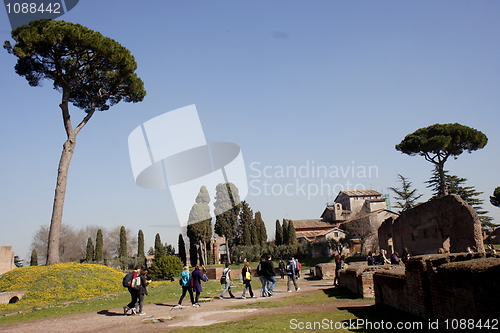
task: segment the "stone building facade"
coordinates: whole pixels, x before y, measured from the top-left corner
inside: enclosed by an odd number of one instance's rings
[[[354,239],[357,245],[355,251],[366,252],[378,251],[379,242],[377,230],[385,220],[391,217],[397,218],[398,214],[387,209],[386,201],[379,192],[371,189],[365,190],[350,190],[340,191],[334,201],[334,205],[328,205],[321,216],[323,221],[334,224],[341,229],[349,233]]]

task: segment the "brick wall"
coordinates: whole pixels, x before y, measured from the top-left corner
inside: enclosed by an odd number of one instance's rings
[[[493,256],[485,253],[475,253],[471,254],[457,254],[429,255],[411,258],[406,264],[406,271],[404,275],[389,271],[375,273],[373,278],[376,303],[385,304],[427,319],[439,320],[441,328],[445,328],[443,321],[457,319],[472,319],[476,321],[496,318],[500,321],[500,307],[497,303],[500,299],[500,255]]]
[[[375,272],[381,272],[390,271],[394,274],[404,275],[404,267],[389,265],[371,266],[365,264],[353,263],[346,269],[340,271],[339,284],[362,297],[367,298],[375,298],[373,276]]]

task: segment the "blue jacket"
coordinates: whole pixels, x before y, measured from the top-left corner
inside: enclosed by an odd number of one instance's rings
[[[296,264],[295,260],[289,260],[287,264],[287,274],[290,275],[296,275]]]
[[[190,284],[191,276],[189,272],[183,270],[181,276],[181,286],[190,286]]]

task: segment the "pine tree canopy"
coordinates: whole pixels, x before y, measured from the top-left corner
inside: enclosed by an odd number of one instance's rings
[[[500,186],[498,187],[496,187],[494,191],[493,196],[490,196],[490,200],[491,204],[497,207],[500,207]]]
[[[31,22],[12,31],[12,38],[17,42],[13,47],[8,40],[4,45],[8,52],[18,57],[18,61],[15,67],[16,73],[26,78],[30,86],[39,86],[41,80],[46,79],[52,80],[55,89],[61,90],[69,87],[69,99],[75,106],[88,112],[94,110],[107,110],[111,106],[123,100],[127,102],[137,102],[142,101],[146,94],[142,81],[135,73],[137,66],[134,58],[127,49],[112,39],[104,36],[81,25],[60,20],[40,19]]]
[[[469,153],[482,148],[486,145],[488,140],[485,134],[475,129],[456,123],[452,124],[437,124],[419,129],[412,133],[407,135],[400,143],[395,146],[396,150],[411,156],[418,155],[422,156],[428,161],[437,166],[439,173],[440,194],[447,195],[448,191],[446,185],[443,172],[444,164],[451,155],[455,157],[466,151]]]

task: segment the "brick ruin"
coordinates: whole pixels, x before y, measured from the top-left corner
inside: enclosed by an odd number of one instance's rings
[[[341,271],[339,278],[339,284],[342,286],[347,288],[354,293],[364,298],[375,298],[373,277],[376,272],[385,272],[389,271],[393,274],[398,275],[404,275],[404,267],[402,266],[389,265],[369,266],[363,263],[352,263],[348,268]]]
[[[383,222],[378,231],[380,249],[385,249],[390,253],[397,251],[400,255],[406,246],[412,255],[431,254],[436,254],[442,251],[452,253],[465,252],[467,247],[474,248],[479,252],[484,252],[481,223],[475,210],[457,195],[452,194],[438,199],[428,201],[400,214],[398,218],[390,218]]]
[[[397,270],[378,271],[373,274],[373,284],[376,303],[385,304],[426,319],[439,320],[440,327],[445,329],[445,320],[449,321],[462,319],[473,320],[477,323],[480,318],[482,321],[495,319],[500,320],[500,308],[497,303],[500,298],[500,254],[474,253],[442,254],[427,255],[410,258],[406,263],[404,273]]]
[[[444,320],[472,320],[476,323],[480,320],[500,320],[500,307],[498,303],[500,295],[500,254],[485,253],[480,222],[475,210],[456,195],[449,195],[439,199],[431,200],[403,213],[397,218],[386,219],[378,231],[380,248],[401,253],[405,246],[414,256],[403,265],[390,265],[368,266],[366,262],[350,264],[348,268],[340,271],[339,284],[362,297],[374,297],[377,304],[384,304],[412,314],[424,319],[437,320],[441,328],[446,329]],[[334,264],[321,264],[316,266],[315,275],[326,278],[333,278]],[[468,247],[477,249],[475,253],[463,253]],[[453,253],[436,254],[439,252],[451,252]],[[476,328],[467,331],[480,330]]]

